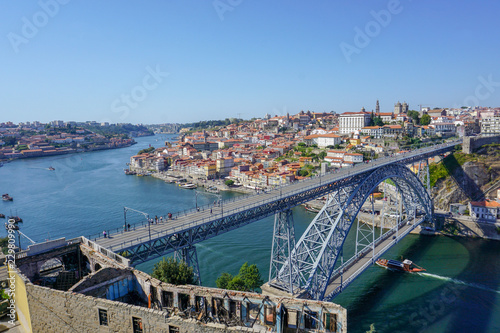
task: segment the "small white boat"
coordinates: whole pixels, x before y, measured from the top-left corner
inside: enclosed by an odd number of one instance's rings
[[[179,185],[179,187],[187,189],[193,189],[197,188],[197,185],[192,183],[185,183],[187,184],[183,184]]]

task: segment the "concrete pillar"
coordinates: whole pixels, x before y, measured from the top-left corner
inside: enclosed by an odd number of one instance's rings
[[[174,308],[179,308],[179,293],[175,291],[173,293],[173,297],[174,299],[173,304]]]

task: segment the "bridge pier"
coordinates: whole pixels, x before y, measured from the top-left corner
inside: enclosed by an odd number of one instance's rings
[[[174,258],[178,261],[183,261],[189,266],[193,268],[194,277],[195,279],[195,284],[202,285],[201,281],[201,277],[199,269],[199,265],[197,257],[196,247],[194,245],[190,245],[190,246],[183,248],[179,250],[174,252]]]
[[[295,246],[295,234],[294,229],[293,214],[291,208],[275,214],[272,249],[269,276],[269,284],[276,288],[284,290],[287,293],[293,294],[293,290],[292,275],[290,270],[296,267],[294,258],[292,255],[292,250]],[[282,273],[282,268],[284,268]]]

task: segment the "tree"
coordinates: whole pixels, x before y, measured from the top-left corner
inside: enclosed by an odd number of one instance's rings
[[[322,161],[327,155],[328,154],[324,151],[321,151],[318,155],[318,159]]]
[[[431,121],[431,117],[427,114],[426,114],[422,115],[422,116],[420,120],[420,124],[426,126],[424,125],[429,125]]]
[[[419,116],[419,112],[414,110],[409,110],[411,111],[408,111],[407,115],[413,119],[414,124],[416,124],[418,125],[420,121]]]
[[[255,264],[249,265],[246,261],[241,267],[239,271],[238,275],[234,276],[229,273],[224,272],[217,278],[216,283],[217,287],[223,289],[235,290],[240,291],[254,291],[260,287],[264,283],[259,272],[258,268]]]
[[[223,272],[216,280],[216,284],[217,288],[224,289],[229,289],[228,286],[231,281],[234,277],[230,274],[226,272]]]
[[[234,181],[230,179],[229,179],[225,181],[225,185],[229,187],[233,185],[234,185]]]
[[[297,146],[301,147],[305,147],[307,145],[303,142],[301,142],[297,144],[299,145]]]
[[[165,260],[165,258],[161,261],[155,264],[151,276],[163,282],[178,285],[191,284],[195,283],[194,277],[193,268],[188,266],[184,261],[178,262],[172,257],[170,257]]]
[[[145,153],[149,153],[153,151],[156,148],[152,147],[148,147],[150,148],[146,148],[141,150],[136,154],[139,155]]]
[[[309,173],[307,170],[301,169],[298,171],[298,175],[301,177],[306,177],[310,174]]]
[[[261,275],[256,265],[256,264],[249,265],[246,261],[240,269],[240,271],[237,277],[241,277],[242,280],[246,289],[252,291],[253,291],[258,288],[264,283],[262,279],[261,280]]]
[[[368,126],[374,126],[374,122],[375,116],[373,110],[372,110],[369,123]]]
[[[228,283],[227,288],[228,290],[247,291],[249,291],[248,290],[243,279],[238,275],[237,275]]]
[[[377,126],[383,126],[384,124],[384,122],[382,120],[380,115],[374,118],[374,125]]]

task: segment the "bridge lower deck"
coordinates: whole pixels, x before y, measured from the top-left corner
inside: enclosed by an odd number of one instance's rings
[[[327,299],[333,298],[345,288],[359,275],[367,268],[371,265],[375,263],[375,261],[400,240],[419,225],[420,221],[419,222],[410,224],[405,224],[399,228],[396,235],[396,231],[389,232],[383,235],[387,238],[379,240],[374,250],[372,249],[361,255],[351,264],[346,265],[343,274],[337,274],[333,276],[325,294]],[[394,240],[392,236],[397,236]]]

